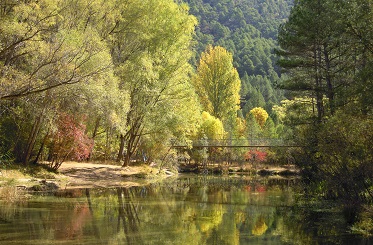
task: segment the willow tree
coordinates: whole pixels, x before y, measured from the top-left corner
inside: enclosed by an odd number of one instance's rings
[[[17,160],[28,163],[38,141],[41,149],[50,129],[53,129],[53,122],[59,112],[66,111],[79,117],[88,111],[78,110],[88,101],[92,101],[97,97],[90,97],[89,93],[84,94],[79,92],[108,85],[115,88],[112,82],[110,73],[112,64],[110,54],[105,42],[98,31],[95,20],[104,18],[98,16],[100,4],[94,8],[90,1],[55,1],[43,0],[39,1],[5,1],[0,12],[0,71],[0,101],[6,108],[2,118],[11,118],[18,127],[15,138],[6,140],[12,141]]]
[[[224,121],[228,120],[231,114],[236,115],[238,109],[240,96],[239,93],[241,84],[237,70],[233,66],[233,59],[232,54],[222,47],[217,46],[217,47],[208,46],[205,52],[201,56],[197,70],[197,73],[193,80],[193,83],[199,96],[204,109],[212,115]]]
[[[196,21],[194,17],[188,14],[188,7],[183,4],[179,5],[170,0],[149,1],[132,0],[119,2],[121,16],[112,32],[112,41],[111,46],[116,73],[121,80],[120,84],[123,91],[128,91],[130,103],[126,121],[126,130],[122,133],[118,156],[118,160],[124,160],[124,165],[128,165],[132,156],[137,152],[141,140],[145,140],[145,136],[156,136],[160,128],[167,129],[171,124],[169,122],[176,119],[176,109],[179,104],[191,102],[190,98],[191,88],[188,81],[191,68],[188,62],[192,54],[190,46]],[[167,138],[162,144],[167,144]]]
[[[53,1],[44,0],[40,1],[28,1],[9,3],[9,8],[1,14],[1,20],[0,27],[2,31],[0,35],[0,67],[1,71],[0,84],[0,99],[8,99],[20,97],[45,91],[61,86],[87,81],[93,76],[104,72],[110,65],[110,59],[102,59],[102,54],[107,51],[105,46],[89,22],[89,17],[80,15],[71,16],[68,12],[72,12],[70,1]]]

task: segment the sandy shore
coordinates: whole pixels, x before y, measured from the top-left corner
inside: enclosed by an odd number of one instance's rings
[[[126,187],[144,185],[161,179],[170,176],[170,172],[165,173],[157,168],[145,165],[124,167],[118,165],[95,163],[66,162],[61,165],[56,174],[47,172],[38,174],[35,176],[26,175],[16,170],[0,170],[0,186],[16,186],[22,189],[41,190],[39,191],[54,189],[90,188],[99,187]]]

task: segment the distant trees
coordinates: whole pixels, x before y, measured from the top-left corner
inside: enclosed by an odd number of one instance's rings
[[[263,108],[257,107],[250,110],[250,115],[251,113],[254,117],[256,121],[260,126],[262,128],[263,128],[268,118],[268,114]]]
[[[223,47],[233,54],[233,64],[239,73],[242,85],[241,94],[241,105],[244,117],[253,107],[263,107],[271,114],[272,106],[279,103],[284,97],[282,91],[274,89],[274,84],[281,80],[280,75],[280,71],[276,63],[277,58],[273,52],[273,48],[277,47],[276,40],[277,37],[278,25],[284,22],[288,17],[293,1],[289,0],[280,1],[264,0],[254,1],[244,0],[239,2],[232,0],[225,1],[219,0],[214,1],[202,0],[191,0],[187,1],[191,9],[191,13],[197,17],[199,21],[196,31],[197,42],[195,64],[199,60],[200,54],[205,51],[208,45]]]
[[[240,109],[237,114],[232,114],[223,120],[225,129],[228,133],[227,138],[241,139],[266,137],[271,138],[283,137],[283,133],[288,132],[277,118],[276,112],[272,111],[273,106],[277,105],[285,98],[282,90],[274,89],[283,78],[280,69],[276,64],[278,58],[273,51],[277,46],[276,38],[279,24],[284,23],[289,14],[293,1],[280,1],[264,0],[254,1],[244,0],[239,2],[231,0],[226,1],[192,0],[189,3],[191,13],[197,17],[199,24],[196,29],[196,35],[195,58],[193,63],[197,65],[208,46],[217,47],[222,47],[232,54],[233,60],[233,65],[237,70],[241,81],[240,96]],[[250,112],[255,107],[262,107],[268,114],[269,118],[266,124],[261,128]],[[238,160],[242,158],[241,152],[234,150]],[[237,123],[244,119],[245,123]],[[201,94],[202,90],[196,90]],[[204,109],[213,114],[210,110]]]

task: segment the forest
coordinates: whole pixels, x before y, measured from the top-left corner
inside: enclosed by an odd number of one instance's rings
[[[163,166],[176,167],[180,154],[172,145],[185,145],[184,157],[195,163],[230,160],[239,163],[255,154],[268,163],[296,164],[300,168],[309,193],[316,193],[326,198],[344,200],[346,208],[373,203],[373,197],[373,125],[372,121],[373,63],[373,6],[370,0],[353,0],[349,1],[329,0],[322,1],[310,0],[254,0],[191,0],[183,1],[161,0],[21,0],[2,0],[0,6],[0,164],[16,163],[28,166],[45,161],[55,171],[66,161],[117,161],[126,167],[135,160],[147,163],[158,162]],[[268,140],[275,139],[290,142],[299,147],[253,151],[249,152],[243,148],[202,150],[193,148],[194,141],[239,140],[247,142],[254,139]]]

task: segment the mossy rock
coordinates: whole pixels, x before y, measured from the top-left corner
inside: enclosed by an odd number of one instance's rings
[[[38,184],[34,185],[29,188],[30,191],[54,191],[60,188],[58,186],[56,183],[51,182],[47,182],[43,180]]]

